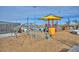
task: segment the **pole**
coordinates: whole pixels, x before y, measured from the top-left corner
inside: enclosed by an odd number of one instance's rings
[[[70,26],[70,20],[68,16],[68,26]]]
[[[48,19],[48,25],[47,25],[49,29],[50,25],[50,21]]]
[[[52,19],[52,27],[54,27],[54,21]]]
[[[58,19],[56,22],[56,30],[58,30]]]
[[[29,34],[29,30],[28,25],[29,27],[28,20],[29,18],[27,16],[27,34]]]
[[[28,16],[27,18],[27,28],[28,26]]]

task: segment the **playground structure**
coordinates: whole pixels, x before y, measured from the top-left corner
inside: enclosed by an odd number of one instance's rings
[[[47,26],[47,30],[46,33],[47,31],[50,36],[54,36],[56,33],[58,22],[59,19],[60,21],[62,17],[53,15],[49,15],[45,16],[39,19],[42,20],[48,21],[48,25],[47,23],[45,27],[46,28]],[[54,20],[58,21],[57,22],[56,26],[55,24],[54,26]],[[52,25],[51,26],[50,21],[52,21]],[[46,30],[46,29],[45,29],[45,30]]]
[[[42,39],[44,39],[51,40],[52,38],[56,33],[58,22],[59,19],[60,21],[62,17],[53,15],[49,15],[45,16],[41,18],[38,19],[41,20],[48,21],[48,23],[43,26],[45,27],[42,28],[34,23],[34,24],[29,25],[29,19],[27,17],[27,24],[25,25],[24,32],[28,33],[26,34],[28,35],[32,38],[37,40]],[[21,25],[20,32],[24,31],[21,29],[23,29]],[[54,21],[57,21],[57,24],[54,24]],[[50,21],[52,21],[52,24],[50,24]],[[40,32],[41,35],[39,35]]]

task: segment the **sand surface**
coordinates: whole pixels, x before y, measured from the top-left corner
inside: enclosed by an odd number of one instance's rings
[[[39,36],[37,40],[29,36],[25,33],[21,33],[21,34],[17,36],[17,38],[13,36],[11,37],[12,36],[4,38],[0,38],[0,51],[5,52],[53,52],[66,51],[72,47],[73,46],[79,44],[79,35],[72,34],[66,31],[59,31],[61,32],[57,32],[55,36],[54,36],[52,40],[47,40],[40,37],[39,39]],[[44,34],[39,33],[38,34],[42,36]]]

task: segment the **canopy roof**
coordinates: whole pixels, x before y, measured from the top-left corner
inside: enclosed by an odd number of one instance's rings
[[[45,16],[39,19],[42,20],[61,20],[62,17],[53,15],[49,15]]]

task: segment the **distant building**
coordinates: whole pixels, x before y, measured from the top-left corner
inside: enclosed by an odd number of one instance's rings
[[[5,33],[13,32],[15,27],[19,25],[20,25],[20,23],[16,23],[6,22],[0,21],[0,34]]]

